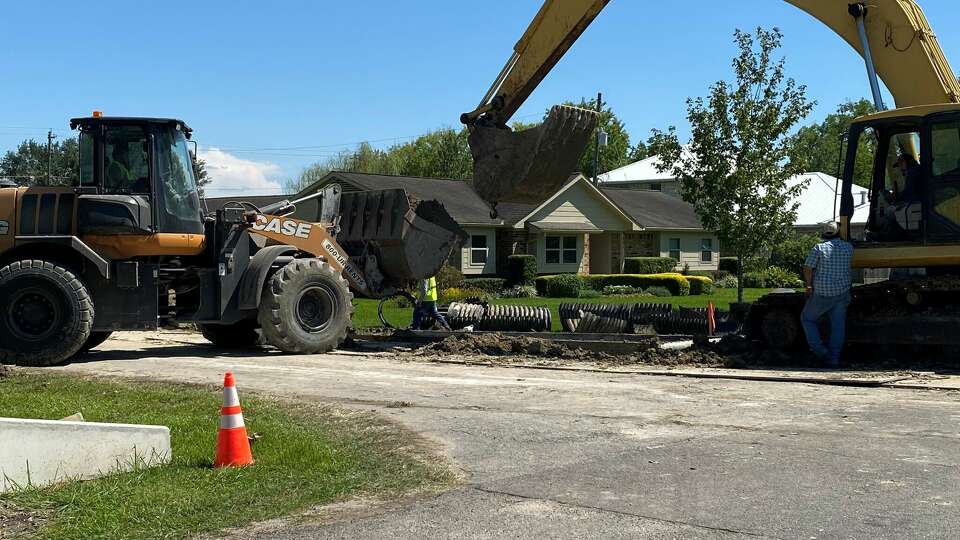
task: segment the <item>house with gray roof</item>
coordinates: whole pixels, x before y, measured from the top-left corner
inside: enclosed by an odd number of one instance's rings
[[[704,230],[691,205],[665,193],[640,189],[598,188],[581,174],[575,174],[552,196],[538,204],[499,203],[495,217],[490,208],[471,188],[468,181],[333,171],[298,194],[282,197],[261,198],[264,204],[285,198],[294,200],[311,195],[332,184],[339,184],[344,191],[402,188],[414,198],[439,201],[469,235],[468,241],[451,257],[451,264],[469,276],[492,276],[505,274],[507,257],[512,254],[531,254],[537,258],[538,272],[542,274],[571,273],[621,273],[624,258],[658,256],[676,258],[678,270],[688,267],[692,270],[717,270],[720,245],[715,235]],[[211,210],[219,206],[220,199],[206,201]],[[304,217],[317,211],[304,207]]]
[[[674,257],[677,261],[677,269],[716,270],[719,256],[719,243],[715,235],[704,230],[691,206],[678,198],[654,191],[631,189],[599,189],[581,174],[574,174],[563,187],[540,204],[499,203],[495,218],[489,206],[470,188],[468,181],[382,175],[334,171],[289,199],[296,199],[310,195],[336,182],[344,191],[401,188],[414,198],[438,200],[470,236],[450,262],[468,276],[497,275],[505,273],[507,256],[513,254],[536,255],[539,273],[620,273],[626,257],[653,256]]]

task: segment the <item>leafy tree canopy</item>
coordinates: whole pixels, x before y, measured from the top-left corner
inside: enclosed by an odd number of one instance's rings
[[[683,199],[693,205],[704,227],[715,231],[721,243],[741,260],[750,255],[767,250],[787,234],[795,220],[797,205],[795,201],[803,186],[787,186],[790,177],[803,171],[803,165],[790,157],[790,130],[812,110],[813,103],[807,100],[805,87],[786,77],[784,60],[772,58],[783,38],[778,28],[768,31],[759,27],[754,34],[737,30],[734,36],[739,52],[732,65],[736,80],[715,82],[706,98],[687,99],[687,117],[692,129],[689,152],[684,152],[673,127],[665,132],[655,130],[651,142],[652,149],[662,157],[661,171],[669,171],[680,180]],[[742,302],[742,278],[737,297]]]
[[[823,121],[805,126],[800,128],[790,141],[791,146],[790,157],[801,165],[807,172],[821,172],[833,175],[838,174],[838,165],[845,137],[853,120],[857,117],[875,112],[875,106],[865,98],[857,101],[848,101],[840,105],[835,112],[827,116]],[[857,154],[857,165],[854,183],[868,188],[871,180],[873,160],[876,150],[876,142],[875,138],[865,137]]]

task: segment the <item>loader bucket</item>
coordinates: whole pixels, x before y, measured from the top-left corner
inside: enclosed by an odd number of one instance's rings
[[[597,115],[594,111],[568,106],[554,106],[543,123],[534,128],[518,132],[474,123],[468,140],[474,161],[473,189],[488,203],[507,202],[540,204],[567,182],[597,125]]]
[[[455,249],[459,249],[468,236],[438,201],[419,201],[409,197],[402,188],[389,190],[349,192],[340,194],[340,230],[336,240],[353,256],[372,254],[377,256],[381,273],[385,276],[386,282],[395,286],[436,275]]]

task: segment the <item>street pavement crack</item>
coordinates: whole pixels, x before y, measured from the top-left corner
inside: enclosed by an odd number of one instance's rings
[[[574,503],[550,498],[525,495],[482,487],[476,484],[468,486],[474,490],[490,494],[507,496],[527,500],[544,501],[568,507],[590,510],[671,524],[691,527],[699,529],[743,535],[760,538],[766,538],[778,540],[784,540],[780,538],[752,532],[687,522],[617,510],[579,503]]]

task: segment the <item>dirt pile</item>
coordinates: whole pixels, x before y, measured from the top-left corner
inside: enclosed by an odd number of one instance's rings
[[[643,349],[627,354],[613,354],[586,350],[540,338],[504,336],[499,334],[482,334],[460,333],[423,347],[414,353],[418,356],[445,358],[455,355],[484,355],[489,360],[495,362],[499,359],[513,361],[525,359],[554,360],[561,362],[589,362],[604,366],[649,365],[671,366],[680,365],[726,366],[728,362],[726,358],[716,352],[704,347],[693,347],[683,350],[666,350],[655,347]]]
[[[443,354],[447,355],[452,354],[460,355],[479,354],[491,356],[524,355],[560,358],[569,350],[556,343],[546,339],[526,337],[508,337],[498,334],[488,334],[456,333],[438,342],[433,343],[420,349],[419,353],[425,355]]]

